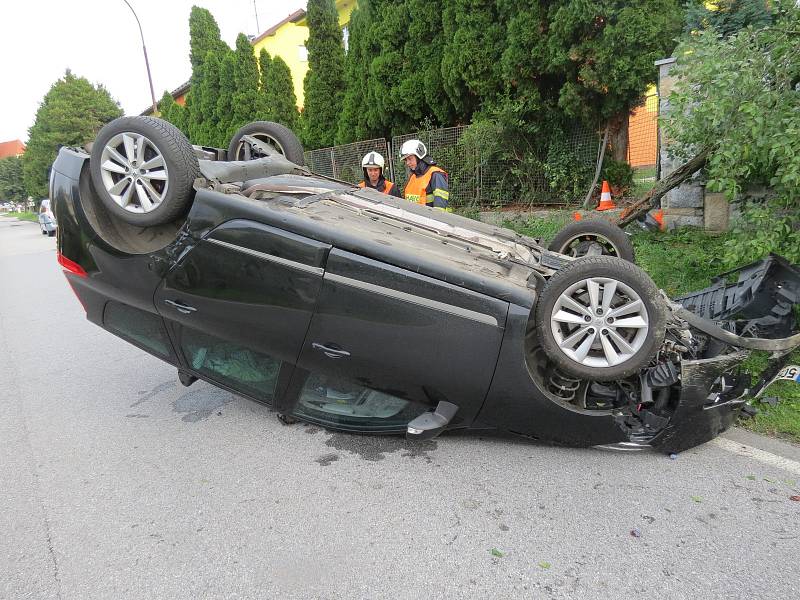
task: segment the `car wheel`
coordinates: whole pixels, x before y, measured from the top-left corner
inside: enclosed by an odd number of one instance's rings
[[[44,235],[47,235],[47,233],[46,229],[42,228],[41,232],[43,236]]]
[[[144,227],[172,222],[186,213],[194,196],[194,180],[200,176],[198,161],[187,138],[171,123],[152,117],[122,117],[107,124],[100,131],[92,148],[90,166],[92,180],[99,196],[111,214],[129,224]]]
[[[278,123],[266,121],[257,121],[248,124],[239,129],[231,139],[228,150],[228,160],[248,160],[261,157],[259,153],[254,154],[250,146],[243,140],[244,136],[251,136],[267,144],[286,157],[286,159],[300,166],[304,165],[304,152],[302,144],[292,130]]]
[[[541,345],[550,360],[567,374],[583,379],[606,381],[624,378],[636,373],[650,362],[661,346],[665,335],[666,309],[658,289],[646,273],[636,266],[617,257],[605,256],[593,256],[571,262],[552,276],[542,291],[536,309],[536,327]]]
[[[575,257],[602,255],[615,256],[631,262],[635,262],[634,249],[627,234],[619,227],[607,221],[599,219],[589,219],[571,223],[558,232],[548,246],[549,250]]]
[[[50,237],[55,237],[56,235],[56,230],[51,230],[53,231],[47,232],[47,235]]]

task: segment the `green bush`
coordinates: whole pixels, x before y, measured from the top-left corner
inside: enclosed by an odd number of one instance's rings
[[[633,187],[634,169],[627,162],[615,160],[607,157],[604,161],[601,174],[601,180],[608,181],[609,185],[615,189],[616,194],[620,194],[627,195]]]
[[[724,263],[730,268],[758,260],[771,252],[781,255],[794,264],[800,264],[800,207],[787,201],[774,200],[767,202],[751,202],[746,205],[741,216],[734,224],[731,239],[725,242]]]

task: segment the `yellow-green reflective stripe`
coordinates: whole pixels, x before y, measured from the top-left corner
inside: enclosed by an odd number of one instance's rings
[[[433,192],[433,195],[441,198],[445,200],[449,200],[449,191],[443,190],[439,188],[435,188]]]

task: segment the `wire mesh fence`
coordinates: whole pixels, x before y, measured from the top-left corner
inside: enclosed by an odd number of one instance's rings
[[[426,146],[430,157],[449,174],[450,206],[458,207],[478,205],[484,207],[550,205],[577,206],[582,203],[593,181],[602,142],[600,129],[578,125],[550,141],[545,146],[522,148],[519,140],[514,149],[504,146],[499,124],[485,123],[421,131],[393,137],[389,145],[384,137],[305,152],[306,165],[314,172],[355,184],[362,179],[361,160],[368,152],[377,151],[386,158],[386,176],[403,189],[410,175],[398,153],[404,141],[419,138]],[[627,161],[634,171],[632,190],[626,188],[624,195],[639,196],[656,184],[658,157],[658,96],[653,92],[629,117]]]
[[[640,195],[654,186],[657,178],[658,150],[658,108],[659,102],[658,95],[654,92],[647,96],[643,104],[636,108],[629,118],[627,162],[634,169],[632,195]]]
[[[427,146],[429,155],[449,174],[450,192],[450,203],[455,206],[475,205],[496,206],[511,204],[548,204],[567,205],[581,202],[592,180],[600,139],[597,132],[591,129],[578,127],[545,151],[531,149],[528,153],[516,154],[499,145],[500,131],[491,131],[496,125],[486,123],[483,128],[455,127],[418,132],[392,137],[392,165],[396,181],[403,187],[408,178],[408,173],[398,154],[399,147],[408,139],[420,139]]]
[[[383,155],[387,162],[390,155],[388,145],[385,137],[369,140],[356,142],[349,144],[309,151],[304,153],[306,165],[312,172],[355,184],[363,179],[361,164],[362,159],[367,153],[375,151]]]
[[[401,190],[408,180],[410,174],[399,154],[400,149],[405,141],[417,138],[426,145],[429,157],[448,173],[450,204],[457,206],[469,204],[477,200],[479,196],[479,166],[476,160],[478,150],[459,143],[467,127],[462,126],[417,132],[393,137],[391,146],[392,152],[392,173]]]

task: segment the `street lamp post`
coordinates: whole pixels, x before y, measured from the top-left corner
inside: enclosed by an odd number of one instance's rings
[[[127,0],[123,0],[133,13],[138,25],[142,42],[143,51],[145,60],[151,96],[153,108],[153,116],[157,115],[157,105],[155,97],[151,74],[147,52],[140,22],[132,6]]]

